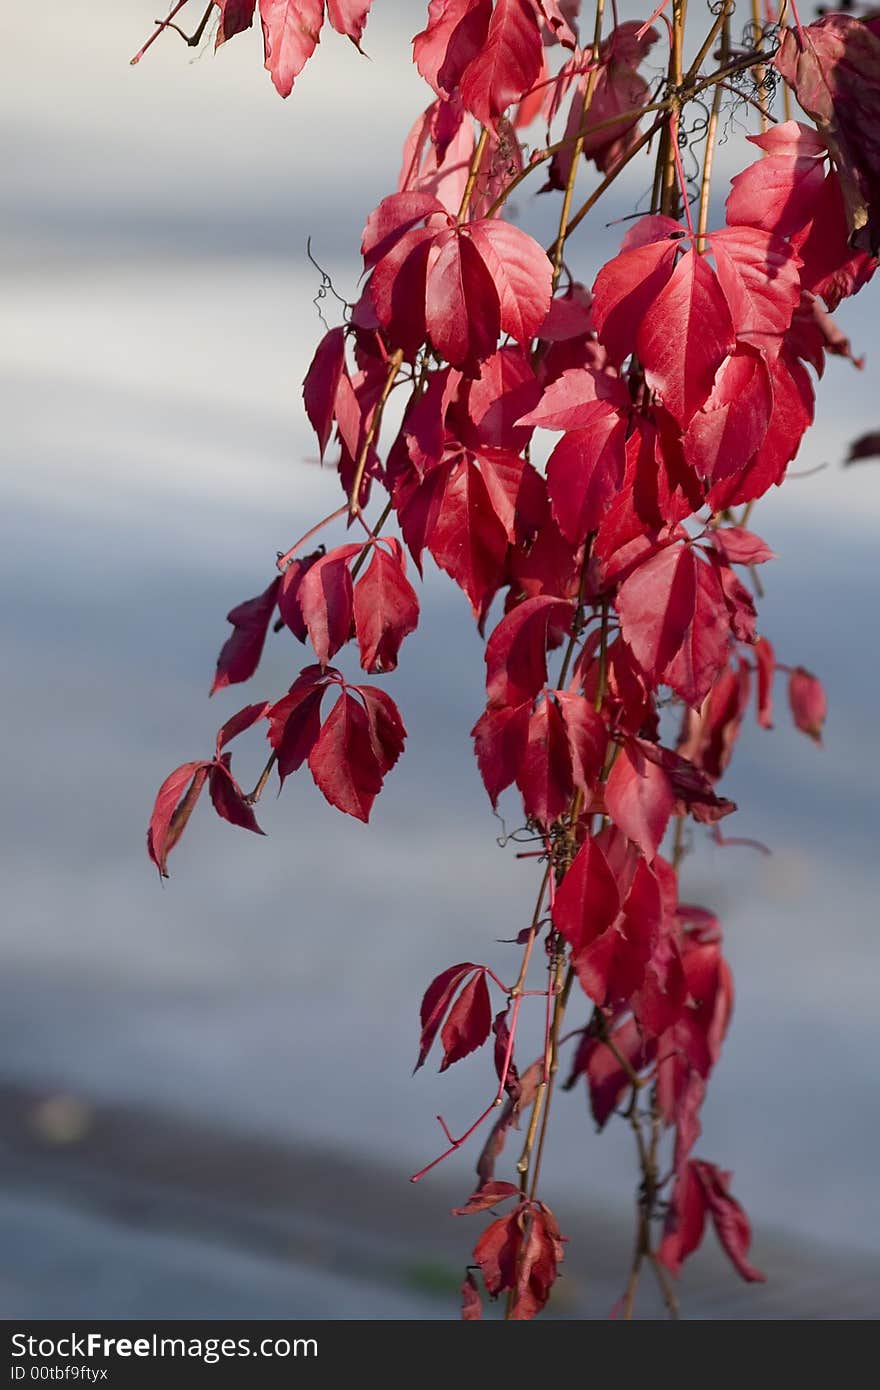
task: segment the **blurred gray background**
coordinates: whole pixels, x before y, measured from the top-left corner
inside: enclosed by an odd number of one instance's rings
[[[437,971],[458,959],[485,959],[504,975],[535,890],[535,869],[501,850],[466,735],[482,704],[482,660],[461,593],[433,571],[422,588],[423,620],[389,686],[409,726],[409,744],[366,829],[330,809],[303,774],[259,811],[268,840],[237,832],[200,807],[162,885],[144,856],[143,835],[157,783],[177,763],[205,755],[220,720],[249,699],[279,695],[303,661],[285,635],[273,642],[255,683],[206,700],[227,609],[267,584],[276,553],[342,499],[334,473],[318,468],[299,387],[320,330],[306,237],[344,295],[354,295],[364,217],[395,184],[403,136],[429,96],[406,56],[424,5],[376,0],[363,57],[330,30],[286,104],[273,93],[254,33],[197,54],[166,34],[137,69],[128,65],[161,9],[143,0],[44,0],[38,7],[6,6],[2,22],[2,393],[6,460],[2,475],[4,714],[0,1008],[0,1316],[453,1317],[455,1287],[477,1229],[444,1214],[470,1187],[474,1149],[413,1189],[406,1178],[442,1146],[435,1111],[463,1129],[491,1086],[488,1055],[438,1078],[429,1067],[412,1079],[420,992]],[[818,418],[793,472],[830,465],[759,503],[753,525],[776,549],[760,620],[782,660],[807,665],[825,680],[831,712],[822,749],[791,730],[780,683],[776,731],[747,729],[725,789],[741,806],[729,833],[765,840],[774,857],[701,843],[684,876],[685,895],[720,911],[739,988],[733,1028],[707,1104],[700,1154],[729,1168],[756,1230],[754,1257],[772,1277],[766,1290],[740,1290],[710,1252],[694,1260],[692,1311],[703,1316],[837,1316],[876,1313],[878,1229],[877,740],[880,466],[839,467],[851,437],[880,426],[877,284],[838,316],[869,361],[863,374],[834,360],[819,390]],[[595,1138],[581,1090],[559,1097],[546,1183],[571,1242],[571,1273],[559,1311],[602,1318],[617,1294],[628,1263],[634,1166],[624,1125]],[[588,284],[622,231],[588,223],[571,248],[571,266]],[[607,219],[629,213],[645,191],[643,168],[618,184]],[[720,151],[717,210],[743,149],[732,122]],[[524,225],[547,239],[559,208],[548,198],[520,208]],[[258,737],[235,751],[241,781],[251,785],[263,760]]]

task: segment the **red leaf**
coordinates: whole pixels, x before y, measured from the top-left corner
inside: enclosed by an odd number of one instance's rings
[[[322,339],[314,355],[303,384],[303,395],[306,412],[318,438],[320,455],[323,458],[335,418],[337,393],[341,376],[345,367],[345,329],[338,327],[328,331]]]
[[[481,220],[470,224],[469,232],[475,246],[489,271],[498,295],[500,310],[500,328],[525,347],[538,332],[550,307],[552,283],[552,265],[544,249],[528,234],[507,222],[495,218]]]
[[[481,1269],[486,1289],[492,1297],[497,1297],[502,1290],[515,1287],[518,1254],[521,1234],[518,1214],[515,1210],[508,1215],[495,1221],[483,1232],[473,1252],[474,1261]]]
[[[620,917],[600,935],[580,948],[574,956],[573,962],[580,983],[586,994],[600,1006],[627,998],[642,985],[650,958],[656,942],[661,916],[659,885],[644,859],[639,859]]]
[[[297,588],[297,602],[303,616],[316,656],[322,666],[327,666],[334,655],[351,637],[353,617],[353,589],[349,565],[352,558],[359,553],[362,547],[358,545],[345,545],[335,549],[316,561],[303,576]]]
[[[452,365],[476,376],[480,361],[495,352],[500,329],[500,310],[499,295],[491,273],[473,241],[457,229],[449,229],[435,236],[428,252],[425,297],[425,324],[432,343],[438,353]]]
[[[204,785],[211,764],[206,762],[191,762],[180,766],[167,777],[158,791],[152,813],[147,836],[147,848],[149,856],[162,877],[168,877],[167,858],[183,833]]]
[[[453,1209],[453,1215],[466,1215],[479,1213],[488,1210],[502,1202],[511,1198],[520,1198],[520,1188],[513,1183],[497,1180],[492,1180],[482,1185],[471,1197],[463,1207]]]
[[[591,1111],[597,1126],[602,1129],[631,1085],[630,1074],[621,1064],[618,1055],[626,1059],[631,1070],[637,1073],[652,1061],[656,1046],[645,1042],[633,1017],[612,1029],[610,1036],[618,1056],[610,1047],[588,1032],[584,1034],[573,1063],[571,1075],[565,1084],[567,1090],[580,1074],[585,1074],[589,1090]]]
[[[655,681],[659,679],[679,649],[693,620],[696,584],[694,555],[690,547],[666,546],[650,556],[634,570],[621,586],[616,601],[624,638],[644,671]]]
[[[471,1272],[467,1272],[465,1279],[461,1287],[461,1296],[462,1300],[461,1315],[461,1320],[482,1320],[482,1305],[476,1280]]]
[[[448,968],[436,977],[428,987],[423,998],[420,1011],[421,1027],[420,1049],[414,1072],[424,1064],[442,1022],[459,987],[470,974],[482,968],[471,963],[465,962]]]
[[[447,101],[440,97],[414,123],[404,145],[402,164],[398,181],[398,191],[417,191],[431,194],[439,200],[450,215],[457,215],[465,189],[470,162],[473,156],[475,144],[472,123],[466,119],[459,99]]]
[[[350,38],[357,48],[360,49],[360,41],[373,0],[327,0],[327,14],[333,28],[339,33]]]
[[[827,712],[827,701],[823,687],[819,679],[802,667],[797,667],[791,673],[788,686],[789,703],[796,727],[818,743],[822,742],[822,732]]]
[[[480,969],[470,979],[453,1005],[441,1031],[441,1042],[444,1052],[440,1068],[442,1072],[484,1044],[490,1035],[492,1019],[490,998],[484,970]]]
[[[395,724],[384,714],[381,728],[384,738],[379,742],[375,718],[370,718],[364,707],[348,689],[344,690],[322,727],[308,755],[308,763],[316,784],[330,804],[361,821],[367,822],[376,796],[382,788],[384,776],[398,756],[403,743],[403,728],[392,702],[383,692],[370,689],[373,700],[372,714],[376,714],[384,708],[379,699],[391,706],[396,720]]]
[[[516,706],[533,698],[543,686],[547,677],[547,649],[570,624],[573,613],[571,602],[544,595],[538,595],[523,602],[502,618],[492,633],[486,646],[487,690],[490,706]]]
[[[280,577],[273,580],[263,593],[238,605],[228,613],[227,620],[235,629],[222,648],[218,658],[216,672],[210,694],[229,685],[246,681],[253,675],[259,663],[269,626],[277,601],[281,581]]]
[[[361,242],[361,250],[366,268],[372,268],[385,259],[396,245],[421,222],[438,214],[441,224],[446,222],[445,209],[438,199],[429,193],[418,191],[403,191],[385,197],[367,219]]]
[[[728,304],[739,342],[745,342],[774,356],[780,351],[782,336],[789,327],[800,300],[799,259],[788,244],[777,235],[751,227],[733,226],[711,234],[709,239],[716,266],[718,280]]]
[[[365,706],[373,752],[383,777],[393,768],[403,751],[406,733],[398,708],[392,698],[382,689],[372,686],[350,687],[359,694]]]
[[[638,116],[633,116],[649,99],[648,85],[636,70],[659,36],[653,27],[646,30],[639,40],[635,37],[643,27],[639,21],[629,21],[617,26],[601,49],[599,74],[594,86],[587,116],[587,127],[583,145],[584,156],[595,160],[597,167],[604,172],[613,168],[638,139]],[[564,137],[573,142],[584,122],[584,97],[588,78],[584,75],[576,85]],[[564,189],[571,169],[573,143],[555,154],[551,167],[550,185]]]
[[[606,401],[623,409],[629,406],[628,391],[620,378],[610,371],[600,371],[587,367],[574,367],[563,371],[560,376],[547,385],[537,406],[521,419],[520,424],[540,427],[550,430],[579,430],[589,428],[597,417],[596,404],[600,401]]]
[[[621,585],[616,601],[624,638],[644,671],[655,682],[665,680],[688,704],[699,706],[726,660],[730,642],[730,621],[720,582],[712,567],[697,560],[690,546],[667,546],[639,565]]]
[[[692,1164],[688,1163],[677,1177],[667,1215],[663,1238],[657,1252],[657,1258],[673,1275],[678,1275],[682,1265],[691,1253],[698,1248],[702,1240],[705,1225],[706,1201],[704,1189]]]
[[[513,783],[517,776],[525,750],[530,718],[530,702],[514,707],[488,707],[471,731],[481,776],[494,808],[501,792]]]
[[[481,365],[479,376],[470,386],[467,397],[467,438],[462,439],[478,453],[485,447],[516,451],[517,453],[527,445],[532,432],[528,425],[518,424],[522,416],[535,406],[541,395],[541,388],[526,353],[518,347],[509,346],[499,350]]]
[[[684,428],[708,396],[721,363],[734,350],[735,336],[728,305],[717,279],[706,258],[691,248],[681,257],[668,281],[649,304],[638,327],[635,346],[649,385],[661,395],[665,407]],[[634,256],[646,253],[652,247],[629,253]],[[594,313],[598,326],[597,307],[594,301]]]
[[[423,344],[426,333],[425,314],[425,296],[428,259],[436,234],[430,229],[417,227],[406,232],[378,262],[369,282],[369,293],[378,320],[395,343],[411,358]]]
[[[713,487],[706,500],[715,511],[750,501],[762,495],[772,486],[781,482],[787,465],[796,455],[804,432],[812,421],[814,397],[809,375],[800,362],[785,349],[770,365],[773,391],[773,411],[767,433],[759,450],[752,460],[737,473]]]
[[[288,694],[266,711],[269,722],[269,742],[276,753],[279,775],[281,783],[307,759],[320,733],[320,705],[328,683],[320,667],[312,666],[305,669],[291,687]]]
[[[545,828],[560,817],[567,807],[572,794],[572,772],[565,727],[558,706],[547,697],[542,701],[529,717],[526,747],[515,778],[522,794],[525,814]]]
[[[774,647],[766,638],[760,638],[755,647],[758,679],[757,684],[757,719],[760,726],[766,729],[772,728],[773,679],[776,667]]]
[[[389,553],[380,545],[374,546],[369,568],[355,586],[353,607],[355,627],[363,669],[371,674],[396,670],[400,647],[405,637],[417,627],[419,615],[418,599],[404,572],[403,559],[396,541],[394,553]]]
[[[614,365],[619,366],[635,349],[639,326],[647,312],[670,281],[675,256],[680,246],[680,240],[667,237],[663,239],[623,251],[600,270],[593,287],[593,322],[599,339],[605,346]]]
[[[812,221],[792,235],[791,243],[802,262],[800,277],[802,290],[821,295],[829,311],[833,312],[842,299],[855,293],[872,278],[877,265],[877,259],[851,246],[844,194],[837,171],[830,170],[814,203]]]
[[[609,815],[626,836],[637,844],[649,860],[654,857],[662,840],[675,804],[675,796],[669,778],[663,769],[647,758],[636,742],[630,740],[621,748],[605,786],[605,800]]]
[[[496,0],[485,40],[462,74],[460,81],[461,98],[466,108],[481,124],[492,127],[511,105],[519,101],[532,86],[540,73],[542,61],[542,42],[533,7],[528,0]]]
[[[733,526],[720,526],[713,530],[711,540],[727,565],[740,564],[749,566],[764,563],[775,558],[775,554],[759,536],[743,527]]]
[[[751,1228],[746,1214],[740,1205],[733,1197],[729,1189],[731,1175],[721,1172],[715,1165],[695,1159],[690,1164],[702,1188],[706,1205],[711,1216],[720,1243],[742,1278],[748,1282],[765,1282],[765,1276],[748,1262],[747,1256],[751,1242]]]
[[[482,448],[476,457],[480,472],[495,513],[505,530],[508,541],[515,546],[525,546],[531,542],[547,518],[546,485],[532,465],[508,450]]]
[[[743,347],[721,364],[710,393],[703,405],[692,417],[682,441],[684,458],[700,477],[711,484],[736,473],[757,452],[767,433],[772,415],[773,397],[770,374],[763,356],[755,350]]]
[[[246,801],[243,792],[229,769],[229,755],[225,754],[221,763],[215,763],[211,768],[209,776],[209,788],[211,800],[215,810],[220,817],[239,827],[261,835],[264,833],[259,826],[252,808]]]
[[[852,244],[876,255],[880,245],[880,221],[876,215],[880,184],[880,37],[858,18],[832,13],[802,29],[783,29],[773,65],[793,89],[801,106],[816,122],[827,141],[842,184],[846,206],[848,228]]]
[[[492,13],[492,0],[430,0],[427,27],[413,39],[414,58],[419,72],[440,96],[450,97],[458,86],[468,65],[483,49]]]
[[[621,904],[617,882],[605,856],[596,839],[588,838],[581,847],[556,892],[553,913],[554,925],[570,945],[574,957],[610,927],[617,917]]]
[[[729,764],[749,701],[751,682],[749,668],[742,662],[737,670],[726,668],[716,681],[699,712],[687,710],[678,750],[683,757],[714,780],[720,778]]]
[[[278,597],[279,614],[284,623],[300,642],[305,643],[308,637],[308,632],[299,602],[298,594],[300,585],[306,573],[325,553],[323,546],[307,555],[292,560],[287,566],[282,574]]]
[[[510,1315],[511,1320],[531,1320],[544,1308],[558,1273],[558,1267],[564,1256],[563,1240],[554,1216],[544,1203],[532,1203],[525,1217],[523,1238],[519,1255],[514,1299]]]
[[[566,732],[574,785],[586,793],[591,792],[598,782],[604,765],[608,738],[606,727],[601,717],[585,697],[571,691],[554,691],[554,695],[560,709]]]
[[[237,34],[251,27],[257,0],[214,0],[220,10],[220,14],[215,41],[215,50]]]
[[[606,401],[597,400],[592,405],[590,426],[566,433],[553,450],[547,465],[547,483],[554,517],[567,540],[576,545],[581,544],[590,531],[596,530],[622,484],[626,465],[626,417]]]
[[[229,742],[267,715],[269,707],[266,702],[250,704],[224,722],[217,734],[216,741],[216,753],[218,758]]]
[[[734,177],[726,208],[728,224],[757,227],[781,237],[787,237],[810,221],[814,210],[814,203],[824,181],[827,147],[824,140],[813,128],[793,120],[771,128],[763,134],[746,137],[765,152],[765,156]]]
[[[258,0],[264,37],[265,67],[270,73],[276,89],[282,97],[287,97],[291,92],[295,79],[311,56],[319,40],[324,14],[324,0]]]
[[[493,507],[484,481],[478,468],[468,459],[463,457],[429,474],[421,488],[430,508],[425,527],[426,543],[435,561],[466,593],[475,615],[479,615],[497,590],[507,549],[507,538],[503,525]],[[408,498],[400,520],[408,544],[413,548],[409,533],[412,499]]]

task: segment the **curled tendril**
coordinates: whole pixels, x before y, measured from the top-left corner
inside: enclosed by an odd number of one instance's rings
[[[330,295],[338,301],[343,307],[344,315],[347,321],[352,311],[352,306],[336,289],[329,274],[316,259],[311,250],[311,238],[307,238],[306,250],[307,258],[319,273],[321,277],[321,283],[312,301],[317,311],[320,320],[324,328],[329,331],[330,326],[324,315],[321,304]]]

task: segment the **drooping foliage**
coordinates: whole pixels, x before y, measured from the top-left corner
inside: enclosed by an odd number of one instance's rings
[[[538,1187],[557,1070],[584,1093],[600,1130],[621,1111],[635,1130],[641,1171],[634,1270],[618,1311],[631,1317],[640,1270],[653,1268],[674,1311],[673,1280],[711,1225],[741,1278],[762,1280],[749,1260],[750,1227],[725,1171],[699,1155],[701,1108],[732,1016],[733,984],[716,915],[681,898],[678,872],[693,833],[726,841],[719,824],[737,809],[718,790],[746,721],[773,727],[775,676],[784,674],[794,726],[819,743],[827,706],[818,676],[780,663],[758,620],[758,571],[774,554],[750,525],[755,503],[782,481],[813,418],[815,389],[829,355],[853,356],[830,314],[873,277],[880,238],[880,20],[835,14],[788,27],[774,11],[736,23],[733,0],[712,8],[709,35],[693,34],[694,66],[683,69],[684,6],[673,0],[638,22],[580,14],[579,0],[432,0],[412,52],[430,99],[405,140],[399,183],[364,220],[362,297],[319,341],[304,384],[304,404],[321,452],[337,468],[344,503],[331,518],[349,539],[303,554],[317,527],[282,557],[266,589],[232,609],[211,693],[254,677],[270,630],[289,646],[292,682],[286,694],[246,706],[219,729],[212,758],[182,763],[161,785],[149,827],[148,852],[162,875],[204,788],[221,818],[258,832],[253,806],[274,770],[281,784],[305,765],[328,803],[365,822],[405,746],[404,718],[379,679],[394,672],[420,619],[413,576],[431,560],[457,585],[485,640],[486,700],[471,729],[478,770],[492,804],[508,797],[543,867],[536,905],[510,931],[522,956],[509,984],[473,960],[442,969],[423,995],[417,1067],[439,1054],[441,1071],[485,1048],[498,1083],[480,1117],[420,1174],[485,1127],[474,1192],[457,1215],[489,1214],[461,1289],[463,1317],[481,1317],[481,1289],[520,1321],[544,1308],[564,1255],[564,1238]],[[260,20],[266,68],[285,97],[328,26],[361,47],[371,0],[216,0],[217,46]],[[576,231],[606,188],[639,159],[648,193],[610,260],[585,282]],[[719,218],[710,218],[711,157],[728,104],[759,126]],[[561,196],[558,235],[547,249],[510,220],[513,193],[533,174]],[[231,771],[231,741],[262,725],[271,753],[254,793],[245,794]],[[696,98],[712,107],[697,179],[689,181],[681,155],[684,113]],[[545,1047],[522,1068],[517,1024],[534,1000],[545,1013]],[[495,1176],[512,1130],[522,1129],[513,1182]],[[332,664],[347,652],[369,681],[351,680]],[[854,447],[853,460],[878,452],[873,435]],[[573,195],[579,175],[592,183],[580,208]]]

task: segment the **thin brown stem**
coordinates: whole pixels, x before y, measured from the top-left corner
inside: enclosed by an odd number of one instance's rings
[[[471,160],[467,180],[460,205],[457,219],[460,224],[465,221],[468,209],[488,140],[489,134],[488,128],[483,127]]]
[[[574,972],[570,966],[564,984],[561,979],[564,966],[564,958],[561,954],[557,960],[554,975],[554,983],[557,991],[550,1040],[549,1057],[545,1059],[548,1072],[547,1090],[541,1127],[531,1178],[530,1200],[534,1202],[537,1192],[548,1128],[552,1100],[559,1067],[559,1039]]]
[[[397,349],[389,359],[386,380],[379,398],[373,411],[370,423],[357,458],[352,486],[350,491],[348,508],[350,517],[354,518],[360,510],[359,496],[370,451],[378,433],[384,409],[402,365],[404,354],[404,349]]]
[[[600,71],[601,38],[604,15],[604,0],[597,0],[592,51],[592,63],[586,83],[579,131],[571,155],[571,163],[564,192],[559,224],[559,229],[552,256],[553,268],[552,286],[555,291],[560,276],[567,229],[578,169],[586,138],[586,125]]]
[[[277,761],[277,753],[273,752],[267,762],[253,791],[244,797],[244,801],[249,805],[252,806],[258,803],[265,788],[273,768]]]
[[[276,563],[279,570],[283,571],[289,564],[299,549],[317,534],[326,526],[347,513],[348,509],[348,503],[344,503],[313,526],[303,535],[283,554],[279,554]]]
[[[678,1300],[667,1272],[654,1251],[649,1251],[648,1257],[657,1282],[660,1288],[663,1299],[671,1320],[679,1320],[679,1309]]]
[[[566,241],[599,200],[632,160],[649,142],[658,129],[664,124],[665,116],[661,115],[635,144],[589,196],[574,215],[570,218],[566,232]],[[665,103],[662,110],[666,111],[667,107]]]
[[[393,507],[393,500],[389,498],[382,512],[369,533],[368,538],[356,559],[351,571],[352,582],[356,579],[365,562],[373,542],[376,538],[390,515]]]
[[[719,117],[723,92],[723,85],[719,83],[714,89],[712,105],[708,124],[700,191],[698,215],[696,251],[702,255],[705,250],[705,240],[708,223],[709,207],[712,173]],[[726,56],[728,30],[725,24],[722,40],[724,56]]]
[[[761,127],[763,133],[767,131],[769,124],[767,109],[768,103],[768,93],[766,83],[766,66],[762,63],[756,66],[755,73],[758,95],[758,102],[761,115]],[[763,44],[764,29],[761,19],[759,0],[751,0],[751,9],[753,25],[755,46],[759,47]]]
[[[165,20],[156,20],[157,27],[150,37],[130,61],[130,65],[136,65],[142,58],[157,39],[167,28],[172,27],[171,22],[190,0],[178,0],[169,13]]]

